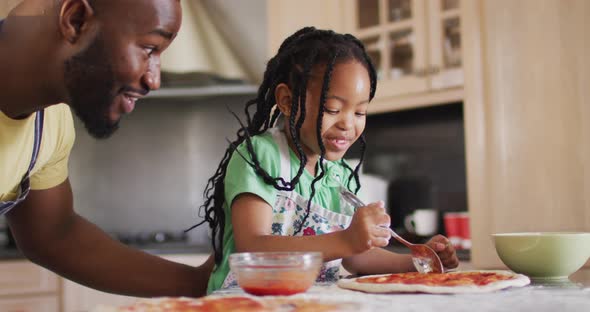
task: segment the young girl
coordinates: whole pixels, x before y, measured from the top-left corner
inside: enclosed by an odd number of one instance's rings
[[[209,179],[206,191],[205,218],[212,230],[216,267],[209,281],[208,292],[236,285],[235,279],[229,268],[228,257],[233,252],[288,251],[321,251],[325,262],[317,281],[337,281],[340,263],[351,273],[370,274],[410,271],[414,269],[410,256],[392,253],[381,248],[388,244],[389,232],[380,226],[389,226],[390,220],[381,201],[356,210],[341,199],[340,188],[345,187],[355,192],[359,190],[358,172],[360,164],[353,170],[343,159],[345,153],[355,141],[360,138],[364,155],[365,143],[363,136],[368,106],[375,93],[376,85],[376,74],[361,42],[352,36],[308,27],[298,31],[283,42],[276,56],[269,61],[257,98],[246,103],[247,124],[236,133],[238,137],[227,150],[214,176]],[[456,267],[458,262],[454,251],[446,238],[438,236],[427,243],[438,252],[445,267]],[[282,119],[283,126],[274,127]],[[249,114],[254,105],[254,115]]]

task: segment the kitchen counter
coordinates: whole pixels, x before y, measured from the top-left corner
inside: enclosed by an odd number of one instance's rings
[[[317,299],[324,301],[344,303],[348,302],[359,307],[358,311],[403,311],[438,312],[442,310],[471,312],[476,311],[520,311],[549,312],[558,311],[562,312],[573,311],[590,311],[590,269],[585,269],[574,273],[569,281],[558,283],[533,283],[525,287],[508,289],[486,294],[466,294],[446,295],[424,294],[370,294],[342,289],[335,285],[315,285],[308,292],[293,296],[302,298]],[[233,289],[215,292],[221,295],[243,294],[242,289]]]
[[[148,244],[134,245],[133,244],[127,245],[133,248],[142,250],[148,253],[157,255],[174,254],[202,254],[209,253],[213,250],[210,245],[202,245],[182,243],[173,243]],[[0,248],[0,261],[4,260],[25,259],[24,255],[16,248]],[[398,253],[405,254],[410,252],[407,248],[399,246],[389,246],[385,249]],[[458,258],[462,261],[469,261],[469,251],[463,250],[457,251]]]
[[[151,254],[159,255],[176,254],[206,254],[211,253],[212,249],[210,245],[199,245],[183,243],[162,243],[160,244],[153,244],[131,245],[127,245],[133,248],[139,249]]]
[[[133,248],[142,250],[148,253],[157,255],[178,254],[206,254],[210,253],[212,249],[210,245],[199,245],[183,243],[161,243],[158,244],[127,245]],[[24,255],[16,248],[0,248],[0,261],[5,260],[12,260],[25,259]]]
[[[19,249],[15,248],[0,248],[0,261],[3,260],[14,260],[23,259],[25,258],[23,254],[21,253]]]
[[[169,242],[165,243],[143,244],[128,244],[129,247],[142,250],[151,254],[161,255],[168,254],[193,254],[195,253],[200,254],[209,253],[213,250],[210,245],[194,244],[183,242]],[[5,260],[24,259],[24,255],[16,248],[12,247],[13,248],[0,248],[0,261]],[[395,253],[405,254],[409,253],[409,249],[404,246],[395,245],[391,245],[384,248]],[[469,250],[457,250],[457,255],[460,261],[469,261],[470,255]]]

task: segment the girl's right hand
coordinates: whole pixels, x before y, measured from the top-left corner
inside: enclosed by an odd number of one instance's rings
[[[390,237],[390,233],[387,229],[382,227],[383,226],[389,227],[390,222],[390,218],[385,209],[382,200],[357,209],[354,214],[350,225],[346,230],[347,241],[354,254],[361,253],[374,247],[384,247],[388,245]]]

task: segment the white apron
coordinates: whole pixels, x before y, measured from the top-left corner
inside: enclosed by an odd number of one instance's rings
[[[271,231],[272,235],[293,236],[295,229],[299,228],[304,218],[307,207],[308,200],[294,191],[278,191],[273,209],[273,221]],[[353,217],[348,215],[337,213],[313,203],[312,202],[309,215],[302,229],[296,236],[318,235],[342,230],[348,227]],[[287,181],[292,181],[290,156],[289,147],[285,136],[278,128],[268,129],[279,146],[280,155],[281,177]],[[322,283],[338,281],[339,276],[339,270],[342,259],[338,259],[324,263],[316,281]],[[230,271],[223,284],[222,288],[235,287],[237,284],[234,274]],[[341,207],[349,205],[341,199],[340,203]]]

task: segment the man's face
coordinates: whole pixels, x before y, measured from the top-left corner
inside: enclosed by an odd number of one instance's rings
[[[169,45],[179,30],[181,21],[181,8],[178,0],[119,0],[112,3],[111,7],[105,6],[96,9],[100,25],[100,30],[91,43],[82,51],[65,61],[65,82],[69,98],[69,104],[85,125],[90,134],[97,138],[108,138],[117,128],[122,115],[130,113],[134,109],[136,100],[160,86],[160,55]]]

